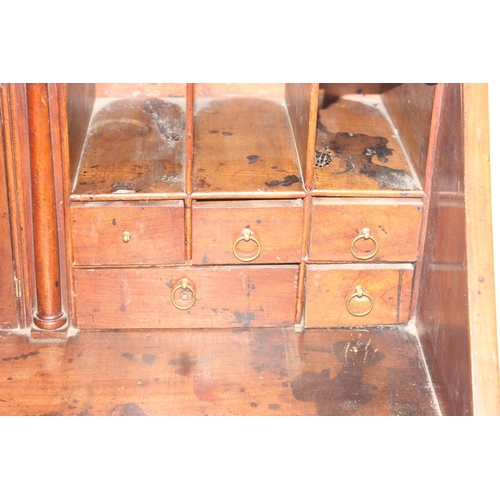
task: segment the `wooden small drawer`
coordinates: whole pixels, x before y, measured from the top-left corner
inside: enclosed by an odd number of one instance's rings
[[[258,264],[297,263],[301,261],[301,249],[303,218],[303,200],[278,200],[274,201],[193,202],[193,264],[231,264],[254,263]]]
[[[307,265],[306,291],[305,326],[309,328],[320,327],[343,327],[406,323],[409,319],[409,310],[412,286],[413,272],[413,266],[409,264],[393,265],[387,264],[364,266],[348,265]]]
[[[315,198],[312,202],[312,215],[309,260],[313,262],[414,262],[417,258],[418,246],[422,214],[422,201],[414,199],[397,200],[391,199],[331,199]]]
[[[153,202],[100,202],[74,203],[70,206],[74,254],[73,259],[74,265],[83,265],[87,266],[102,265],[181,264],[185,262],[184,213],[183,201],[157,201]]]
[[[228,328],[285,326],[293,324],[295,320],[298,266],[276,266],[178,267],[127,269],[107,269],[97,268],[75,269],[75,282],[77,327],[93,329],[126,328]]]

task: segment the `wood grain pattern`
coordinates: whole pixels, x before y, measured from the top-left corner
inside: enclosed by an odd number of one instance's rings
[[[387,264],[377,265],[307,265],[306,289],[305,324],[306,328],[363,326],[404,323],[409,320],[409,307],[413,273],[413,267],[408,264],[391,265]],[[367,294],[373,298],[374,306],[370,313],[365,316],[357,317],[349,313],[346,307],[346,302],[355,292],[356,286],[362,286]],[[353,312],[359,314],[363,313],[371,308],[369,299],[363,296],[362,298],[354,297],[350,302],[350,307]]]
[[[314,154],[314,137],[316,130],[316,126],[318,95],[318,84],[299,83],[301,84],[286,84],[285,91],[285,98],[292,128],[303,179],[307,178],[306,172],[308,172],[308,157],[313,158]]]
[[[301,259],[301,242],[303,219],[303,204],[301,200],[252,201],[193,202],[193,263],[198,264],[239,264],[243,263],[233,254],[234,243],[242,237],[242,230],[249,227],[254,237],[261,245],[260,255],[251,263],[260,264],[274,264],[299,263]],[[252,241],[242,241],[236,245],[236,253],[242,258],[251,258],[258,253],[258,245]]]
[[[417,329],[440,405],[445,415],[469,415],[473,413],[472,403],[471,358],[468,325],[468,305],[465,228],[463,136],[461,132],[463,124],[460,84],[443,84],[442,106],[435,144],[434,171],[430,193],[429,208],[424,253],[426,257],[419,262],[421,267],[420,292],[415,311]],[[449,248],[453,247],[453,261],[448,263],[446,257],[450,253],[435,251],[443,240]],[[451,202],[457,221],[451,224],[446,220],[438,223],[439,219],[448,215]],[[439,256],[441,260],[435,262],[431,256]],[[448,209],[442,211],[442,204]]]
[[[0,127],[0,236],[0,328],[13,329],[18,327],[17,308],[17,300],[15,294],[14,279],[15,275],[14,266],[14,261],[12,249],[12,234],[10,224],[10,210],[9,206],[5,159],[5,149],[2,129]],[[0,123],[4,123],[4,114],[0,103]]]
[[[496,313],[491,195],[489,113],[487,84],[463,84],[464,122],[464,185],[466,224],[466,246],[470,344],[472,373],[473,409],[475,415],[500,415],[500,392],[497,337],[496,330]]]
[[[33,320],[37,327],[43,330],[56,330],[66,325],[67,317],[63,310],[60,285],[61,281],[61,273],[58,236],[56,197],[54,179],[53,153],[49,109],[49,92],[46,84],[27,84],[26,89],[27,95],[32,197],[33,211],[34,254],[35,258],[34,264],[36,277],[37,313]]]
[[[106,195],[120,196],[125,199],[131,194],[145,198],[150,193],[159,193],[165,197],[182,195],[184,188],[185,136],[185,114],[180,104],[161,99],[152,98],[143,100],[139,99],[128,99],[112,101],[97,112],[92,120],[82,156],[72,199],[83,201],[105,199]],[[96,106],[101,106],[104,101],[96,100]]]
[[[96,96],[95,84],[75,83],[69,84],[60,84],[66,111],[67,138],[68,144],[70,168],[69,173],[72,184],[75,180],[77,175],[78,167],[84,144],[87,136],[87,132]]]
[[[78,328],[98,329],[115,328],[213,328],[269,327],[294,324],[298,266],[200,267],[127,269],[75,269],[75,288],[77,296],[77,306]],[[187,278],[196,295],[195,305],[189,310],[179,310],[171,303],[171,294],[182,278]],[[192,292],[178,290],[173,297],[182,306],[186,306],[193,300]]]
[[[292,131],[284,102],[260,99],[223,99],[208,102],[197,111],[195,117],[195,148],[193,197],[225,198],[244,197],[248,198],[293,197],[303,197],[304,193],[300,169]]]
[[[312,204],[312,219],[309,257],[309,261],[350,262],[415,262],[417,255],[422,211],[422,201],[412,199],[401,200],[389,199],[348,199],[314,198]],[[365,260],[356,258],[351,252],[351,242],[360,235],[363,228],[369,228],[371,237],[378,243],[378,252],[373,240],[359,239],[354,246],[354,253],[360,257],[364,257],[376,253],[371,259]]]
[[[70,208],[74,251],[73,264],[89,266],[97,265],[143,265],[166,264],[183,264],[185,259],[184,242],[184,205],[182,201],[165,201],[161,202],[101,202],[73,203]],[[123,235],[126,231],[130,233],[130,241],[123,242]]]
[[[290,328],[268,329],[233,329],[216,330],[152,330],[83,332],[63,343],[30,343],[20,336],[3,336],[0,369],[2,388],[0,415],[79,415],[84,416],[211,415],[438,415],[440,410],[435,406],[416,338],[403,329],[345,330],[313,330],[299,336]]]
[[[314,173],[313,193],[318,196],[324,196],[421,197],[422,193],[418,180],[414,175],[395,133],[384,114],[382,102],[377,98],[352,97],[336,100],[327,107],[320,110],[316,142],[317,155],[329,156],[330,163],[321,161],[325,158],[318,158]]]
[[[429,141],[432,111],[436,86],[423,83],[406,83],[398,86],[382,86],[382,101],[396,129],[421,185],[424,183],[427,154]]]

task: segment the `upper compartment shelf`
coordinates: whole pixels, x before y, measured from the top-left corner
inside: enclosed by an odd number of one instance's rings
[[[297,100],[298,88],[274,85],[252,85],[247,89],[240,87],[234,89],[210,84],[210,88],[195,85],[194,154],[193,197],[201,199],[244,198],[299,198],[305,196],[301,166],[297,150],[289,109],[294,113],[298,106],[290,105],[290,101]],[[306,128],[308,124],[307,117],[303,122]],[[307,105],[301,112],[310,110]]]
[[[93,113],[73,186],[72,201],[159,198],[182,198],[184,191],[185,139],[185,98],[165,98],[140,96],[142,98],[96,98]]]
[[[315,161],[313,176],[313,194],[317,196],[392,197],[423,197],[421,186],[387,113],[380,95],[374,94],[366,95],[348,94],[329,99],[320,100],[318,114]]]

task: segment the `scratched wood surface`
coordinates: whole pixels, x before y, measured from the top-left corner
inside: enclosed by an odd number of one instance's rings
[[[422,214],[422,201],[417,199],[403,199],[313,198],[312,205],[311,232],[309,254],[309,261],[352,262],[416,262]],[[351,248],[353,241],[361,236],[363,228],[370,229],[370,239],[358,239]]]
[[[415,337],[403,329],[349,330],[312,330],[304,334],[296,334],[292,328],[276,329],[180,330],[172,331],[129,331],[83,332],[63,343],[30,343],[24,336],[0,335],[0,415],[168,416],[235,415],[434,415],[440,413],[434,402]]]
[[[306,328],[357,326],[369,326],[405,323],[409,320],[409,310],[413,273],[413,266],[409,264],[370,264],[334,264],[330,265],[307,265],[306,281],[305,322]],[[361,297],[355,296],[357,286],[363,287],[365,295]],[[352,313],[346,307],[349,300],[349,308]],[[368,297],[373,298],[371,303]]]
[[[167,201],[129,202],[97,202],[73,203],[70,207],[70,214],[74,253],[72,262],[76,265],[102,265],[183,264],[185,259],[184,242],[184,203],[179,200],[169,200]],[[123,239],[125,232],[129,233],[129,239]]]
[[[299,263],[301,259],[301,242],[303,219],[303,200],[263,200],[259,201],[241,200],[237,201],[193,202],[193,263],[198,264],[242,264],[241,259],[250,259],[258,255],[256,259],[250,262],[257,264],[274,264]],[[244,228],[250,229],[252,236],[258,242],[241,240]]]
[[[254,327],[288,326],[294,323],[298,265],[264,266],[220,266],[102,269],[75,269],[75,282],[77,327],[82,328],[102,329],[111,328],[201,328]],[[187,288],[183,291],[179,286],[181,279],[188,279],[191,290]],[[194,305],[187,310],[180,310],[173,305],[188,307],[194,300]]]
[[[199,103],[195,117],[193,197],[202,198],[285,198],[302,197],[306,194],[303,189],[302,178],[291,126],[284,101],[246,98],[234,99],[230,98]]]
[[[422,193],[420,185],[408,162],[404,151],[383,111],[383,105],[379,97],[368,96],[353,96],[348,99],[342,98],[334,101],[319,110],[319,114],[316,141],[316,155],[313,184],[314,195],[333,196],[346,196],[399,197],[404,196],[421,197]]]
[[[91,122],[84,147],[72,196],[72,200],[101,200],[145,196],[156,193],[165,196],[182,196],[184,181],[183,177],[185,156],[185,114],[179,103],[156,98],[146,99],[124,99],[111,101],[96,113]],[[106,103],[101,100],[96,100],[96,107]]]

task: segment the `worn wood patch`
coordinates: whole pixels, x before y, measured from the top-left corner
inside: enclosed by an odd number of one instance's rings
[[[304,197],[304,193],[300,168],[291,127],[286,108],[280,102],[273,100],[247,98],[249,99],[225,99],[208,101],[196,114],[195,120],[193,196],[200,197]]]
[[[183,192],[184,181],[183,177],[185,158],[185,114],[180,105],[162,98],[114,100],[97,112],[91,122],[79,167],[73,193],[84,199],[99,199],[99,195],[129,195],[155,193],[175,194]]]
[[[367,100],[366,103],[348,99],[339,99],[319,111],[316,145],[316,153],[313,190],[315,194],[330,196],[387,196],[391,197],[410,196],[422,196],[421,188],[411,169],[405,154],[390,124],[381,110],[383,106],[380,100]]]
[[[294,333],[293,328],[273,329],[253,329],[238,328],[223,330],[123,331],[83,332],[64,343],[31,343],[19,336],[3,336],[0,363],[0,415],[94,415],[131,416],[160,415],[433,415],[437,414],[414,337],[402,330],[311,330],[304,334]]]

